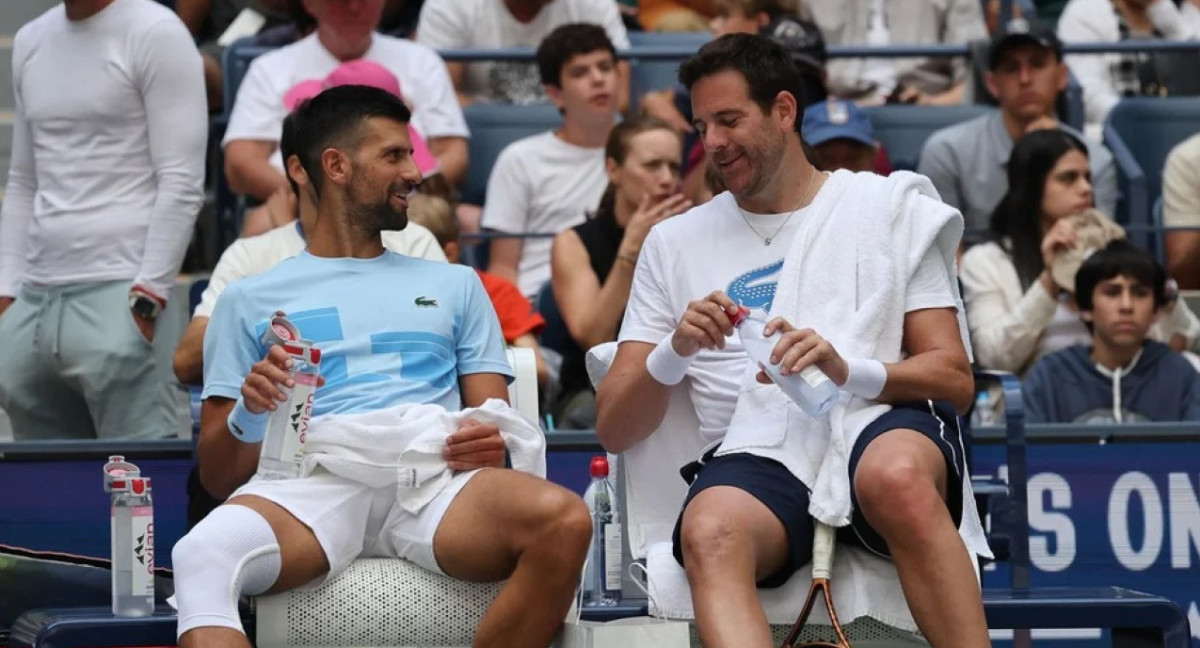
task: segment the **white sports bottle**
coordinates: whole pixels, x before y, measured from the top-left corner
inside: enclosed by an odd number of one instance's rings
[[[150,479],[141,477],[138,467],[124,460],[123,456],[112,456],[104,468],[104,488],[111,496],[110,521],[111,530],[112,586],[112,611],[115,616],[142,617],[153,614],[155,605],[153,508],[151,495]]]
[[[289,400],[278,404],[277,409],[270,414],[260,453],[258,475],[265,479],[289,479],[298,477],[318,382],[321,353],[310,341],[302,339],[297,328],[287,320],[283,312],[277,312],[264,333],[264,343],[268,346],[279,345],[287,352],[294,363],[289,373],[295,385],[291,389],[283,388]]]
[[[809,366],[798,373],[782,375],[778,364],[771,364],[770,355],[782,334],[778,331],[768,337],[763,335],[767,322],[764,318],[751,314],[751,310],[739,305],[739,310],[731,319],[748,354],[780,388],[783,392],[796,402],[803,411],[814,418],[824,416],[838,399],[838,388],[817,366]]]

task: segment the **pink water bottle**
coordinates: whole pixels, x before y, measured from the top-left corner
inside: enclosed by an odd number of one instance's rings
[[[104,468],[104,488],[111,496],[110,518],[112,571],[112,611],[115,616],[142,617],[153,614],[155,605],[153,508],[150,479],[141,476],[137,466],[124,460],[123,456],[111,456]]]

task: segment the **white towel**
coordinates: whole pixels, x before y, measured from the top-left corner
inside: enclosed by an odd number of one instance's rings
[[[964,227],[960,213],[942,203],[927,177],[899,171],[886,178],[872,174],[838,171],[830,176],[807,212],[786,256],[770,315],[783,317],[799,328],[811,328],[831,342],[843,357],[867,357],[889,364],[902,360],[902,338],[907,284],[930,247],[939,251],[946,267],[947,282],[955,282],[955,254]],[[812,489],[810,514],[835,528],[849,524],[852,510],[848,472],[849,454],[861,430],[891,407],[843,393],[827,417],[816,420],[806,415],[774,385],[759,385],[748,373],[720,453],[749,452],[778,460]],[[964,538],[973,551],[988,555],[971,497],[964,502]],[[960,332],[969,354],[970,347],[964,311],[956,285],[947,286],[956,299]]]
[[[480,407],[451,412],[438,405],[407,404],[359,414],[326,415],[312,419],[300,476],[308,476],[319,466],[336,475],[373,488],[396,485],[398,504],[410,512],[417,513],[440,492],[453,476],[442,454],[447,437],[457,431],[461,423],[468,419],[497,425],[510,455],[513,468],[542,477],[546,475],[545,440],[542,432],[501,400],[489,399]]]

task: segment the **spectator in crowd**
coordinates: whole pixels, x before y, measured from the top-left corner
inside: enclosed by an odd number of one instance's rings
[[[1163,197],[1163,225],[1167,227],[1191,227],[1197,229],[1189,230],[1167,231],[1165,235],[1166,258],[1168,274],[1177,281],[1180,288],[1187,290],[1200,290],[1200,132],[1174,147],[1167,157],[1162,177]]]
[[[683,215],[655,225],[643,244],[616,355],[597,393],[597,436],[609,452],[622,452],[657,434],[673,390],[687,390],[699,425],[684,432],[709,442],[705,456],[682,470],[690,486],[673,531],[673,555],[687,574],[701,643],[709,647],[774,646],[759,595],[760,589],[780,587],[812,558],[815,517],[844,525],[842,538],[894,561],[912,617],[932,646],[963,648],[990,646],[975,570],[975,554],[987,552],[961,462],[962,448],[952,409],[969,407],[973,389],[960,302],[952,274],[961,216],[940,202],[924,177],[841,172],[826,175],[807,163],[801,148],[798,72],[781,46],[757,35],[730,34],[705,45],[681,67],[680,78],[691,88],[697,127],[729,191]],[[842,399],[830,417],[814,418],[800,413],[762,371],[755,372],[731,321],[740,304],[772,313],[764,334],[780,336],[772,355],[783,375],[793,376],[814,366],[856,397]],[[854,254],[836,245],[848,230],[865,237]],[[871,301],[889,306],[856,312],[854,293]],[[680,467],[665,460],[660,467],[664,479],[674,478]],[[798,314],[806,319],[803,330],[789,323]]]
[[[512,346],[532,349],[535,355],[539,387],[544,391],[549,379],[549,372],[537,338],[545,327],[545,320],[530,301],[522,294],[512,282],[486,272],[477,270],[480,280],[496,312],[505,342]],[[433,233],[447,260],[451,263],[459,263],[461,250],[459,240],[461,234],[458,220],[455,216],[453,204],[443,197],[419,194],[411,196],[409,208],[409,226],[420,225]]]
[[[573,23],[589,23],[601,26],[614,46],[624,50],[631,44],[614,0],[426,0],[421,12],[416,38],[420,43],[436,49],[500,49],[538,46],[556,27]],[[447,64],[461,103],[465,105],[474,101],[486,101],[523,104],[547,101],[545,89],[534,64],[520,61],[483,61],[479,62],[451,62]],[[619,105],[624,106],[629,76],[627,63],[620,63],[621,76]]]
[[[558,402],[551,409],[560,427],[591,430],[595,423],[594,393],[584,364],[585,350],[601,343],[615,340],[622,320],[640,250],[649,231],[657,223],[688,210],[692,203],[680,193],[680,137],[666,122],[650,116],[639,116],[618,124],[609,135],[605,150],[605,169],[610,182],[593,217],[555,237],[551,253],[551,280],[555,298],[571,339],[563,353]]]
[[[838,2],[815,2],[810,5],[815,21],[831,45],[867,45],[877,47],[896,45],[963,44],[987,37],[980,0],[917,0],[909,3],[886,0],[845,0]],[[832,60],[829,65],[829,88],[831,93],[867,105],[895,102],[928,105],[951,105],[961,103],[965,95],[966,63],[960,58],[892,58],[846,59]]]
[[[16,107],[8,185],[0,217],[0,406],[8,412],[16,439],[151,437],[175,436],[180,428],[177,388],[169,381],[169,367],[156,361],[152,346],[156,324],[176,279],[202,203],[207,117],[202,60],[178,16],[152,0],[67,0],[20,28],[13,42],[13,83]]]
[[[871,121],[865,112],[849,101],[831,98],[809,105],[804,111],[802,134],[805,142],[812,146],[816,159],[815,165],[822,171],[834,171],[842,169],[858,172],[876,170],[876,161],[880,148],[875,138]]]
[[[1085,111],[1089,128],[1097,134],[1109,112],[1123,96],[1158,96],[1186,90],[1195,91],[1200,85],[1195,82],[1195,59],[1180,58],[1173,54],[1112,53],[1095,55],[1070,55],[1066,60],[1082,88]],[[1060,17],[1057,26],[1058,36],[1066,43],[1102,43],[1135,39],[1150,39],[1185,40],[1200,37],[1200,28],[1184,17],[1173,0],[1069,0]],[[1190,61],[1184,69],[1179,68],[1181,61]],[[1196,0],[1185,0],[1185,4],[1192,4]],[[1190,13],[1197,13],[1194,5]]]
[[[198,43],[203,58],[206,89],[210,112],[218,112],[222,109],[223,95],[221,61],[223,52],[228,43],[240,37],[253,35],[262,30],[288,22],[289,0],[176,0],[174,6],[177,14]]]
[[[1128,423],[1150,421],[1200,421],[1200,375],[1189,361],[1162,343],[1147,338],[1150,327],[1168,301],[1166,273],[1151,254],[1118,239],[1083,262],[1075,278],[1076,296],[1080,313],[1093,337],[1090,345],[1076,345],[1043,357],[1033,368],[1023,386],[1026,417],[1030,423]]]
[[[1087,251],[1122,235],[1108,219],[1091,209],[1092,204],[1086,145],[1073,135],[1059,129],[1035,130],[1017,141],[1007,167],[1009,190],[997,207],[990,222],[990,241],[968,248],[961,260],[961,277],[976,361],[983,367],[1025,374],[1035,361],[1049,353],[1091,340],[1072,298],[1074,269]],[[1181,301],[1169,306],[1152,335],[1180,350],[1195,343],[1200,334],[1200,323]],[[1087,242],[1082,240],[1084,226],[1090,231]]]
[[[469,581],[505,581],[480,622],[474,639],[481,645],[549,645],[570,608],[592,532],[587,508],[576,495],[535,475],[545,474],[544,440],[540,431],[507,405],[507,381],[512,379],[495,315],[475,274],[469,268],[402,256],[384,249],[380,232],[405,228],[408,196],[420,179],[407,136],[408,108],[393,94],[361,85],[329,88],[300,107],[294,115],[294,146],[320,204],[308,249],[261,274],[229,286],[215,309],[205,347],[205,387],[201,433],[196,452],[204,488],[227,500],[180,539],[173,549],[180,647],[249,646],[237,608],[240,595],[287,590],[336,576],[360,555],[408,560],[431,572]],[[318,382],[300,477],[267,480],[256,475],[264,429],[289,380],[287,352],[262,342],[260,333],[277,310],[287,314],[303,338],[314,340],[322,352],[323,379]],[[397,488],[397,465],[410,465],[406,450],[418,451],[429,478],[416,488]],[[439,444],[441,455],[415,450]],[[515,470],[503,469],[507,448]],[[386,299],[380,299],[379,286],[391,287]]]
[[[988,220],[1007,190],[1005,169],[1015,141],[1032,129],[1059,128],[1086,143],[1094,201],[1099,210],[1107,214],[1115,213],[1117,188],[1114,159],[1104,145],[1055,120],[1056,100],[1067,86],[1068,70],[1062,59],[1062,44],[1048,27],[1018,17],[1009,22],[992,40],[988,56],[987,88],[1000,104],[997,111],[937,131],[926,141],[917,170],[931,179],[944,201],[962,211],[968,231],[968,239],[973,239],[988,227]]]
[[[618,78],[615,49],[603,28],[592,24],[575,23],[559,26],[537,47],[538,72],[548,95],[564,116],[562,127],[513,142],[500,153],[489,177],[481,223],[484,228],[511,235],[532,234],[554,235],[583,221],[587,212],[595,207],[608,184],[604,169],[604,144],[616,119]],[[491,241],[488,271],[517,284],[522,294],[531,300],[550,279],[550,238],[497,237]]]
[[[367,85],[388,91],[403,99],[399,81],[394,74],[381,64],[365,59],[355,59],[339,65],[323,79],[312,79],[299,82],[283,95],[283,104],[288,112],[294,110],[301,102],[314,96],[324,89],[339,85]],[[253,236],[293,222],[296,214],[295,193],[289,189],[279,189],[272,194],[263,205],[247,211],[243,217],[242,236]],[[440,168],[438,159],[434,156],[425,140],[413,125],[408,125],[414,148],[413,156],[423,177],[422,188],[426,190],[435,186],[448,193],[454,192]],[[281,146],[278,164],[284,166]],[[273,154],[271,163],[276,163]]]
[[[175,375],[182,384],[201,385],[203,376],[203,343],[208,324],[219,297],[228,286],[244,278],[261,274],[286,258],[294,257],[303,250],[314,229],[318,211],[315,193],[292,145],[292,126],[290,114],[284,121],[280,138],[280,150],[286,162],[289,186],[297,212],[296,220],[259,235],[240,238],[232,243],[221,255],[189,323],[175,351],[173,362]],[[437,261],[447,260],[434,235],[421,224],[410,221],[403,230],[382,232],[382,238],[385,248],[400,254]]]
[[[385,0],[364,0],[349,3],[338,0],[305,0],[305,6],[318,22],[316,32],[292,44],[260,56],[252,62],[239,90],[222,144],[225,148],[225,172],[232,190],[263,202],[277,192],[285,198],[290,192],[277,146],[282,120],[289,112],[284,96],[300,82],[324,78],[345,62],[364,58],[386,67],[397,79],[413,109],[412,126],[425,137],[443,175],[452,183],[460,182],[467,168],[467,127],[442,60],[432,49],[406,40],[375,33]],[[284,209],[275,220],[285,223],[292,211]]]

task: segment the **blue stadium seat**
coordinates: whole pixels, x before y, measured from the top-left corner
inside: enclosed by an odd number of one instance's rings
[[[571,338],[553,293],[551,283],[547,282],[539,291],[536,298],[535,307],[546,321],[546,325],[539,337],[539,343],[543,348],[547,348],[562,354]]]
[[[657,60],[634,57],[630,59],[631,77],[630,83],[632,100],[634,104],[647,92],[672,88],[676,86],[680,60]],[[692,47],[697,50],[705,43],[712,39],[712,35],[706,32],[630,32],[629,36],[632,47],[640,50],[657,47]]]
[[[470,132],[469,145],[470,162],[466,177],[460,189],[462,201],[471,204],[482,205],[486,194],[487,181],[497,157],[506,146],[514,141],[558,127],[562,122],[562,118],[556,107],[548,103],[525,105],[481,103],[467,106],[463,111]]]
[[[1119,181],[1124,185],[1118,211],[1118,220],[1132,226],[1131,239],[1147,248],[1153,246],[1153,233],[1149,231],[1151,201],[1161,194],[1161,176],[1167,155],[1174,146],[1188,137],[1200,131],[1200,97],[1139,97],[1124,99],[1111,110],[1104,124],[1104,139],[1118,161]]]
[[[994,109],[988,106],[973,104],[939,107],[901,104],[889,104],[865,109],[872,122],[876,137],[885,148],[894,169],[915,171],[925,142],[932,133],[942,128],[980,116]]]

